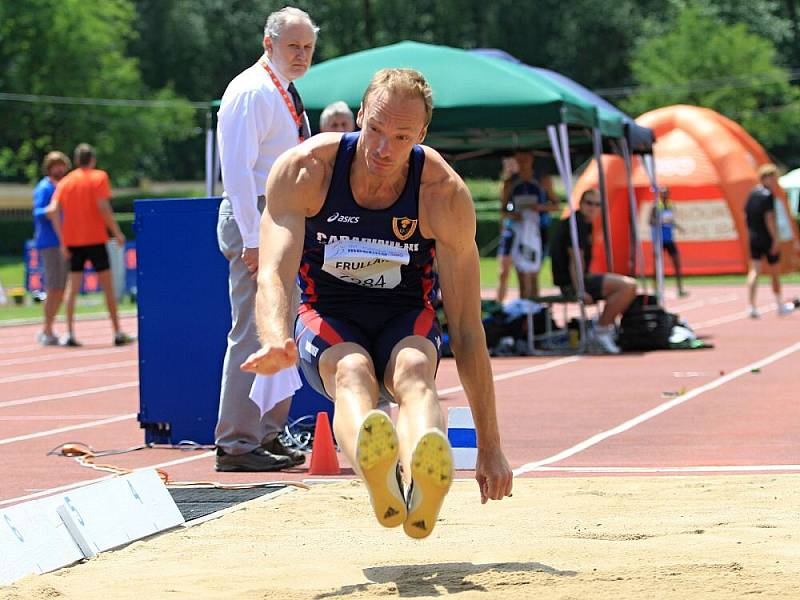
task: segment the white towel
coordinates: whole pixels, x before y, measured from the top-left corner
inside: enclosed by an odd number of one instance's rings
[[[278,403],[292,396],[302,385],[297,366],[293,366],[282,370],[273,375],[256,375],[250,391],[250,399],[259,407],[261,416],[268,412]]]
[[[514,223],[515,236],[511,251],[511,255],[514,266],[518,271],[527,273],[540,271],[542,256],[542,248],[538,214],[527,210],[523,215],[522,221]]]

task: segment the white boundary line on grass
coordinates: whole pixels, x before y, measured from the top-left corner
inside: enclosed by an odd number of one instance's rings
[[[573,446],[547,458],[525,464],[514,470],[514,475],[519,475],[536,470],[540,467],[557,462],[575,455],[609,438],[629,430],[708,391],[715,389],[748,373],[755,369],[759,369],[794,353],[800,350],[800,342],[797,342],[771,355],[742,367],[731,372],[670,401],[661,404],[611,429],[599,433]]]

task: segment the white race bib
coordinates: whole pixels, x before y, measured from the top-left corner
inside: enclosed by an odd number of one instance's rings
[[[340,240],[325,245],[324,254],[324,260],[322,270],[343,281],[370,288],[393,289],[401,283],[401,265],[407,265],[410,261],[409,251],[405,248],[372,242],[347,240]]]

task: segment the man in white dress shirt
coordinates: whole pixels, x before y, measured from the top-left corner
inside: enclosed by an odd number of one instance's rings
[[[269,15],[265,26],[263,44],[265,52],[259,60],[232,80],[224,93],[218,114],[218,137],[225,197],[221,203],[217,230],[219,247],[229,262],[230,273],[229,284],[232,322],[223,368],[219,413],[215,436],[217,450],[216,471],[275,471],[302,464],[305,459],[302,452],[285,447],[278,437],[288,415],[292,395],[300,386],[299,375],[294,367],[260,380],[253,387],[254,375],[240,371],[240,364],[259,347],[254,318],[255,278],[258,268],[260,214],[265,204],[265,183],[270,170],[280,154],[295,146],[310,135],[307,117],[292,82],[306,73],[311,63],[318,30],[307,13],[291,6]]]

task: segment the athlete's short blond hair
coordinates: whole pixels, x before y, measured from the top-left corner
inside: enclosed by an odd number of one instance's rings
[[[770,176],[778,176],[779,172],[777,166],[772,163],[768,163],[761,165],[758,169],[758,174],[760,179],[762,180]]]
[[[362,106],[366,106],[367,101],[374,91],[383,90],[396,91],[408,96],[421,98],[424,102],[426,117],[425,126],[429,125],[432,117],[433,105],[432,89],[422,74],[414,69],[404,68],[388,68],[379,70],[373,77],[362,98]]]

